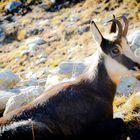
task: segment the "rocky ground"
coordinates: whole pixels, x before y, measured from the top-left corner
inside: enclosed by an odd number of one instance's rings
[[[129,41],[134,43],[134,48],[140,45],[139,39],[140,37],[140,4],[138,0],[109,0],[85,0],[73,1],[71,4],[68,0],[61,4],[52,4],[49,0],[45,0],[41,3],[32,3],[28,6],[32,9],[24,15],[17,14],[11,15],[4,15],[4,7],[10,1],[6,0],[2,0],[0,3],[0,45],[0,111],[5,114],[10,111],[29,102],[37,97],[51,86],[61,81],[65,81],[76,76],[81,73],[86,67],[89,57],[96,51],[94,41],[92,38],[90,30],[90,22],[92,18],[95,21],[105,36],[108,33],[109,25],[105,25],[106,21],[112,18],[112,14],[118,16],[125,14],[129,20],[129,30],[128,37]],[[139,108],[140,104],[139,100],[140,82],[132,77],[128,77],[124,79],[123,78],[117,90],[121,96],[117,96],[114,103],[115,117],[122,117],[125,121],[130,123],[130,126],[139,123]],[[28,3],[33,1],[29,0]],[[133,93],[133,96],[129,95]]]

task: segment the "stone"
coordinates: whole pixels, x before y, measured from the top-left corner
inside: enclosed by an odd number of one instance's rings
[[[56,75],[50,75],[52,74],[48,75],[45,86],[45,90],[47,90],[54,85],[58,84],[60,81],[58,76]]]
[[[42,58],[38,59],[35,63],[35,65],[38,65],[46,62],[47,58]]]
[[[76,61],[78,62],[68,61],[64,61],[66,62],[63,62],[59,65],[58,70],[58,71],[60,74],[71,75],[76,76],[80,74],[85,70],[86,66],[84,63],[79,61],[80,62]]]
[[[22,106],[23,106],[29,103],[35,99],[43,93],[44,89],[42,87],[38,86],[31,86],[24,89],[21,89],[21,93],[17,95],[15,95],[9,98],[8,102],[6,103],[6,107],[3,115],[7,114],[8,112],[12,112],[11,111],[21,107]]]
[[[24,81],[21,83],[19,84],[22,86],[40,86],[45,87],[47,77],[46,79],[37,79],[39,80],[35,79],[32,79]],[[15,90],[16,92],[16,89]],[[17,91],[18,91],[18,90],[17,89]]]
[[[55,3],[57,1],[55,0],[49,0],[53,3]]]
[[[35,38],[30,38],[26,40],[25,44],[28,46],[35,44],[36,45],[41,45],[46,43],[46,41],[38,37],[33,37]]]
[[[127,37],[128,41],[131,45],[131,49],[139,61],[140,61],[140,30],[136,30],[135,32],[130,33]]]
[[[38,79],[44,77],[46,77],[47,76],[49,72],[48,71],[45,67],[44,69],[41,69],[35,72],[30,71],[30,72],[25,75],[26,79]]]
[[[2,28],[0,28],[0,42],[3,42],[6,37],[6,34]]]
[[[10,71],[3,71],[5,72],[1,72],[0,75],[0,89],[8,89],[12,88],[20,81],[20,77],[12,72]]]
[[[138,48],[140,47],[140,30],[137,30],[137,31],[130,33],[127,37],[129,43],[131,44],[131,48],[133,52]]]
[[[140,91],[140,81],[133,77],[123,77],[120,82],[117,88],[117,93],[125,96],[128,96],[139,91]]]
[[[17,95],[15,93],[8,91],[0,90],[0,112],[4,110],[6,106],[6,104],[10,97],[15,96],[13,95]]]
[[[28,46],[28,52],[35,52],[39,50],[40,49],[39,46],[45,44],[46,42],[46,41],[38,37],[33,37],[35,38],[30,38],[25,41],[25,45]],[[42,52],[45,50],[41,50]]]
[[[78,33],[81,35],[84,33],[89,31],[90,30],[89,26],[83,26],[78,28]]]
[[[28,56],[30,52],[28,51],[30,50],[25,50],[23,51],[22,51],[20,55],[22,56],[27,55]]]
[[[45,26],[50,26],[50,22],[51,23],[49,19],[44,20],[40,21],[39,21],[37,25],[38,26],[40,27]]]
[[[9,3],[5,6],[5,10],[8,12],[13,12],[11,11],[15,10],[23,4],[20,2],[14,1]]]
[[[69,21],[72,22],[76,22],[80,20],[80,17],[78,15],[74,14],[70,16]]]
[[[43,53],[41,54],[40,55],[39,53],[38,58],[47,58],[49,56],[47,54]]]
[[[33,29],[29,31],[28,32],[28,36],[32,36],[40,34],[45,30],[43,28],[38,26],[38,28]]]

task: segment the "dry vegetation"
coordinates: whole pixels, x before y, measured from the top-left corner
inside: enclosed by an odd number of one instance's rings
[[[91,55],[94,50],[91,46],[92,42],[93,42],[91,34],[89,30],[89,23],[92,18],[97,22],[99,27],[104,33],[107,32],[106,27],[103,27],[102,23],[111,17],[112,13],[118,16],[122,14],[127,14],[132,26],[134,22],[139,22],[139,10],[140,4],[134,0],[135,1],[127,0],[121,0],[117,2],[114,0],[106,1],[108,0],[85,0],[83,1],[73,6],[74,7],[63,8],[60,10],[52,13],[48,13],[42,10],[39,14],[35,14],[35,9],[33,6],[33,14],[31,13],[26,15],[18,21],[20,26],[21,24],[25,29],[18,31],[16,39],[17,41],[21,41],[27,38],[26,31],[34,26],[36,26],[34,22],[40,19],[46,14],[51,18],[51,25],[51,30],[49,30],[50,26],[46,27],[47,32],[43,32],[43,33],[39,35],[49,42],[45,47],[46,48],[46,52],[49,56],[47,62],[38,67],[44,67],[49,66],[54,68],[54,67],[59,65],[59,63],[66,59],[80,59],[89,55]],[[21,48],[19,42],[15,42],[16,45],[12,44],[6,46],[2,52],[6,52],[1,54],[0,59],[1,60],[0,64],[1,68],[6,69],[10,69],[15,72],[20,72],[26,71],[26,67],[30,67],[32,69],[30,62],[25,60],[27,59],[19,55],[22,50],[22,46]],[[83,46],[81,50],[76,51],[70,55],[68,51],[70,48],[74,48],[76,46]],[[79,17],[79,20],[73,23],[69,21],[70,18],[76,15]],[[0,3],[1,6],[5,5],[9,0],[2,0]],[[87,28],[87,31],[83,32],[84,33],[79,34],[79,30],[83,28]],[[15,62],[17,57],[21,58],[19,63]],[[50,0],[46,0],[46,4],[50,4]],[[52,29],[53,28],[57,28],[55,33]],[[27,0],[29,4],[32,0]],[[5,56],[7,57],[5,60]]]
[[[108,31],[106,26],[102,24],[114,14],[118,16],[125,14],[127,15],[130,22],[130,25],[136,28],[140,28],[140,22],[139,24],[140,16],[140,1],[138,0],[85,0],[81,2],[69,7],[60,9],[59,11],[53,12],[48,12],[43,9],[39,9],[32,5],[33,12],[29,13],[23,17],[19,17],[18,24],[17,26],[18,30],[15,40],[10,44],[4,44],[4,47],[0,48],[0,68],[3,70],[11,70],[16,73],[20,74],[23,77],[30,70],[36,71],[38,69],[46,67],[52,69],[56,68],[59,64],[65,60],[69,60],[73,59],[74,60],[81,59],[85,57],[89,56],[96,50],[92,46],[93,41],[89,27],[89,24],[92,18],[97,22],[98,26],[105,35]],[[48,57],[45,63],[37,65],[33,65],[32,61],[36,60],[37,56],[25,56],[21,55],[21,52],[27,49],[27,46],[23,45],[22,44],[27,37],[28,39],[27,33],[28,29],[36,27],[36,22],[40,20],[41,18],[45,19],[50,19],[50,22],[48,26],[44,26],[45,32],[39,34],[40,37],[47,41],[47,44],[40,46],[45,49],[46,54],[47,53]],[[139,108],[139,100],[138,96],[133,95],[127,103],[128,97],[123,96],[115,98],[114,105],[114,112],[124,111],[124,119],[127,123],[129,120],[133,120],[133,122],[130,122],[130,126],[136,123],[140,123],[138,115],[140,117]],[[13,0],[0,0],[0,13],[3,14],[4,7],[6,3]],[[69,20],[74,16],[78,16],[79,19],[73,22]],[[79,33],[79,30],[84,28],[86,31],[82,33]],[[44,1],[50,6],[50,0]],[[20,30],[20,26],[24,27],[24,29]],[[29,3],[33,0],[27,0]]]

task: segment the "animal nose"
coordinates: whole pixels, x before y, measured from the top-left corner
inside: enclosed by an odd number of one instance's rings
[[[133,70],[140,70],[140,64],[136,63],[135,62],[135,67],[134,65]]]

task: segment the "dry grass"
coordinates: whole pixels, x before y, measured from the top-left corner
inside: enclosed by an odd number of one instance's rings
[[[113,103],[114,111],[115,112],[117,112],[122,105],[127,101],[128,97],[124,96],[116,96]]]
[[[81,35],[79,35],[78,30],[80,28],[86,26],[88,27],[91,19],[94,19],[97,23],[98,27],[99,27],[103,34],[109,31],[106,31],[107,27],[103,26],[103,24],[99,24],[101,21],[101,23],[106,19],[113,13],[116,15],[119,15],[127,12],[128,10],[129,14],[130,24],[139,20],[139,14],[136,9],[140,6],[140,4],[130,0],[124,0],[124,2],[117,7],[115,1],[113,0],[109,1],[109,3],[105,3],[105,0],[86,0],[82,2],[69,8],[64,8],[57,12],[50,14],[52,13],[47,13],[48,14],[52,16],[52,18],[49,26],[46,26],[47,31],[41,34],[40,36],[48,42],[44,47],[46,52],[49,56],[46,62],[47,63],[42,64],[38,66],[35,66],[35,69],[48,66],[53,68],[57,66],[63,61],[67,59],[79,59],[83,58],[92,54],[95,50],[96,49],[92,48],[92,43],[94,43],[92,36],[90,31],[86,32],[85,32]],[[30,62],[26,58],[19,56],[20,52],[22,51],[22,47],[18,47],[20,48],[16,50],[12,46],[10,51],[10,48],[8,53],[1,53],[0,60],[1,58],[0,66],[4,69],[11,69],[18,73],[20,71],[25,71],[26,74],[26,67],[32,68],[32,66]],[[19,30],[17,38],[19,40],[24,40],[26,37],[26,29],[31,28],[32,28],[36,25],[34,20],[38,20],[46,15],[46,14],[46,12],[39,14],[35,15],[31,13],[29,15],[31,16],[21,18],[19,22],[21,26],[25,27],[24,30]],[[69,18],[75,14],[80,17],[78,21],[73,23],[69,21]],[[68,49],[72,48],[76,48],[76,46],[82,46],[82,49],[81,47],[77,48],[74,52],[69,53]],[[113,12],[111,9],[105,10],[109,5],[110,4],[111,4],[110,8],[114,8]],[[21,57],[21,59],[19,63],[17,63],[16,59],[17,57]],[[8,2],[8,0],[6,1],[2,1],[1,0],[0,5],[2,5],[6,2]],[[46,0],[46,4],[50,4],[50,0]],[[32,60],[37,59],[33,56],[34,57],[30,59]],[[97,8],[101,3],[101,7],[98,9]],[[98,14],[94,11],[98,10],[99,14]],[[57,30],[52,30],[51,26],[52,27],[56,29]]]
[[[138,118],[139,121],[140,112],[139,114],[140,110],[140,92],[136,93],[135,93],[128,97],[122,96],[116,96],[113,104],[114,110],[114,112],[122,112],[123,114],[123,119],[127,122],[136,120],[135,121],[136,124]]]

